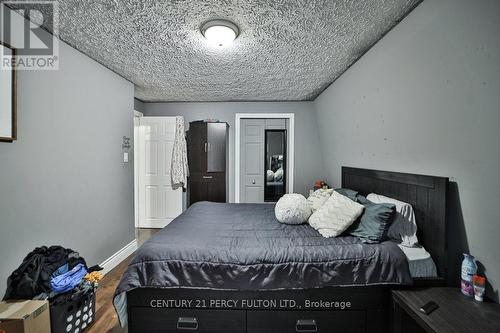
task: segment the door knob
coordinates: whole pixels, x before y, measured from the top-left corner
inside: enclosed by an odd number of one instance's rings
[[[252,184],[255,184],[257,182],[254,180],[252,180]]]

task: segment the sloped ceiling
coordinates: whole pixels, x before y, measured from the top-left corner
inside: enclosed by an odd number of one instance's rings
[[[172,0],[168,1],[136,0],[59,0],[59,35],[61,39],[136,84],[136,97],[144,101],[259,101],[312,100],[319,94],[414,7],[421,0],[268,0]],[[220,49],[209,45],[200,32],[200,25],[209,19],[229,19],[239,26],[240,34],[231,47]]]

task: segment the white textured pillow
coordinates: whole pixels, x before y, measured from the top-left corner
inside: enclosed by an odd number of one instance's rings
[[[267,178],[267,182],[273,182],[275,177],[275,173],[271,170],[267,170],[266,177]]]
[[[378,194],[371,193],[367,197],[368,200],[374,203],[385,203],[394,204],[396,207],[396,214],[393,222],[388,230],[387,236],[391,239],[400,242],[400,245],[407,247],[413,247],[418,244],[417,234],[417,227],[415,215],[412,207],[410,204]]]
[[[314,212],[322,206],[328,199],[331,195],[333,191],[333,189],[319,189],[315,191],[307,198],[307,200],[312,210],[312,212]]]
[[[283,179],[283,168],[279,168],[274,174],[274,181],[277,182],[281,182]]]
[[[289,224],[300,224],[306,222],[312,213],[309,205],[306,199],[303,195],[299,194],[286,194],[280,198],[276,204],[275,209],[275,215],[278,221],[282,223]]]
[[[365,207],[336,192],[334,190],[330,197],[319,209],[310,216],[309,220],[309,224],[323,236],[327,238],[331,237],[335,237],[339,235],[347,229],[362,213]]]

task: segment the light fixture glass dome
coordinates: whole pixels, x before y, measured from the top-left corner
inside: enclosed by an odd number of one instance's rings
[[[228,46],[235,40],[239,33],[238,27],[233,23],[229,21],[223,20],[213,20],[205,23],[201,28],[202,33],[209,42],[213,45],[220,47]]]

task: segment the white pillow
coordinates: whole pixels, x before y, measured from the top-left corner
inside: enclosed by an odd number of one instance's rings
[[[274,176],[274,180],[275,182],[279,182],[283,180],[283,168],[279,168],[275,173]]]
[[[307,198],[307,200],[312,210],[312,212],[314,212],[322,206],[328,199],[331,195],[333,191],[333,189],[319,189],[315,191]]]
[[[388,230],[387,236],[391,239],[400,242],[400,245],[407,247],[413,247],[418,244],[417,234],[417,226],[414,211],[411,205],[407,203],[391,198],[373,193],[372,193],[367,196],[368,200],[374,203],[385,203],[394,204],[396,207],[396,214],[394,220]]]
[[[339,235],[347,229],[362,213],[364,209],[364,206],[358,203],[353,201],[337,192],[333,191],[330,197],[319,209],[310,216],[309,220],[309,224],[323,236],[327,238],[331,237],[335,237]]]
[[[266,179],[267,177],[267,182],[273,182],[275,177],[275,173],[271,170],[267,170]]]
[[[300,224],[306,222],[312,213],[309,205],[306,199],[303,195],[299,194],[286,194],[280,198],[276,204],[275,209],[275,215],[277,220],[282,223],[289,224]]]

